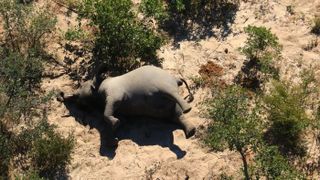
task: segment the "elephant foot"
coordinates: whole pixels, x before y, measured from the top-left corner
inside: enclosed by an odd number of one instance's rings
[[[116,129],[120,126],[120,120],[119,119],[112,116],[107,117],[109,118],[105,118],[106,121],[110,126],[113,132],[117,130]]]
[[[116,128],[117,130],[120,125],[120,120],[116,118],[115,118],[111,120],[112,130],[115,131],[116,131]]]
[[[106,146],[110,148],[116,148],[118,146],[118,142],[119,142],[118,138],[111,138],[106,141]]]
[[[185,132],[186,139],[188,139],[194,135],[196,131],[196,128],[194,127],[190,127],[192,128],[186,128],[184,132]]]

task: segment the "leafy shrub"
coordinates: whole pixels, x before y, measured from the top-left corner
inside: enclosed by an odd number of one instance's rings
[[[39,176],[39,172],[34,170],[30,170],[28,171],[23,175],[16,177],[16,179],[27,180],[45,180],[45,179]]]
[[[269,135],[271,139],[272,143],[278,145],[283,152],[293,154],[293,155],[298,154],[304,155],[304,143],[301,136],[303,132],[310,123],[310,119],[308,117],[305,112],[305,93],[301,87],[295,87],[291,88],[288,84],[277,82],[273,82],[274,87],[270,94],[265,97],[265,102],[268,108],[267,110],[269,115],[268,119],[270,120],[271,124],[269,131]]]
[[[141,4],[141,9],[145,16],[154,17],[159,23],[160,27],[175,37],[179,34],[179,39],[182,38],[201,39],[213,35],[212,29],[213,27],[222,28],[221,32],[222,36],[226,35],[230,32],[229,23],[233,21],[239,4],[239,0],[217,0],[219,1],[187,0],[164,1],[158,0],[143,0]]]
[[[67,6],[72,9],[77,8],[81,5],[81,0],[58,0],[62,3],[67,5],[65,6]]]
[[[56,23],[56,19],[54,15],[49,12],[46,8],[36,10],[31,6],[26,6],[22,4],[18,4],[15,0],[4,0],[0,2],[0,14],[3,19],[4,25],[4,51],[7,52],[11,50],[22,54],[28,56],[37,57],[43,53],[43,49],[46,43],[45,39],[54,28]]]
[[[171,10],[171,11],[180,13],[190,18],[191,17],[199,18],[202,15],[209,15],[209,17],[211,13],[214,12],[214,9],[219,9],[219,8],[227,5],[230,3],[238,3],[238,1],[236,0],[221,0],[211,1],[191,0],[187,0],[189,1],[183,0],[175,0],[177,1],[172,1],[169,3],[169,7]]]
[[[279,151],[277,146],[271,146],[267,145],[263,137],[268,124],[266,120],[262,115],[265,113],[262,108],[259,98],[250,92],[237,86],[232,86],[218,93],[207,105],[208,110],[210,117],[213,121],[209,125],[205,141],[212,149],[221,151],[226,148],[237,151],[241,156],[243,164],[243,170],[245,179],[260,179],[260,177],[271,179],[300,179],[303,177],[297,171]],[[251,152],[253,156],[250,163],[248,156]],[[286,131],[284,126],[281,132]]]
[[[255,167],[257,170],[255,174],[257,180],[261,176],[265,177],[267,179],[303,179],[302,175],[298,173],[296,169],[292,167],[287,159],[281,155],[276,146],[268,146],[264,145],[259,150],[257,154]]]
[[[65,39],[71,41],[79,40],[83,39],[87,36],[86,32],[85,32],[80,28],[71,28],[73,29],[68,29],[66,33],[65,34]]]
[[[54,128],[47,123],[47,116],[45,106],[51,96],[46,96],[42,97],[39,87],[41,81],[43,69],[43,65],[46,55],[44,49],[46,45],[46,40],[55,26],[56,20],[48,10],[44,8],[36,9],[31,5],[26,6],[14,0],[4,0],[0,2],[0,14],[3,24],[4,33],[0,39],[0,135],[0,166],[1,175],[4,179],[8,179],[8,170],[17,168],[23,171],[26,176],[21,177],[28,179],[39,179],[39,173],[43,176],[52,176],[57,169],[62,169],[70,160],[70,153],[73,146],[73,141],[71,136],[67,138],[63,138],[54,132]],[[38,153],[47,158],[47,162],[41,161]],[[31,161],[35,167],[29,167]],[[46,149],[53,154],[46,154]],[[11,127],[22,127],[17,129]]]
[[[117,71],[121,73],[131,70],[141,65],[141,63],[152,64],[158,64],[161,62],[157,59],[156,52],[161,46],[162,42],[161,37],[145,26],[137,18],[132,9],[132,4],[131,0],[103,1],[85,0],[81,11],[82,16],[91,19],[93,25],[98,27],[97,39],[95,43],[95,56],[96,54],[95,64],[98,66],[102,64],[107,66],[108,71]]]
[[[52,126],[47,126],[46,131],[41,130],[42,132],[41,137],[35,139],[31,154],[32,154],[32,162],[34,166],[39,172],[41,176],[49,177],[53,177],[59,173],[63,172],[67,164],[70,163],[71,158],[71,154],[74,146],[74,140],[72,136],[65,138],[55,132]],[[43,127],[43,125],[38,127],[39,128]]]
[[[162,23],[167,20],[169,15],[166,8],[166,5],[163,0],[142,0],[140,7],[140,10],[148,17],[153,17],[158,21],[161,23]]]
[[[240,84],[245,87],[250,88],[255,90],[260,88],[260,83],[270,78],[271,77],[277,79],[279,78],[278,69],[274,65],[275,60],[279,59],[281,52],[282,47],[279,44],[278,39],[275,35],[271,33],[271,31],[264,27],[249,26],[245,28],[245,32],[249,35],[245,46],[241,50],[243,54],[247,57],[247,61],[245,62],[243,67],[236,80],[236,82]]]
[[[2,132],[2,128],[1,127],[0,134],[0,179],[7,177],[8,168],[10,159],[11,159],[12,155],[10,140],[10,139],[6,133]]]
[[[314,24],[312,28],[311,32],[317,35],[320,35],[320,17],[315,17],[314,22]]]
[[[248,163],[246,159],[246,155],[249,150],[257,148],[262,139],[262,134],[263,122],[259,116],[260,109],[258,105],[253,107],[251,105],[250,99],[252,99],[248,92],[236,86],[232,86],[224,92],[222,92],[213,100],[209,102],[208,107],[210,118],[213,120],[208,129],[208,134],[206,139],[206,143],[211,147],[216,150],[223,150],[226,148],[239,152],[242,158],[244,169],[244,174],[247,179],[249,178]]]

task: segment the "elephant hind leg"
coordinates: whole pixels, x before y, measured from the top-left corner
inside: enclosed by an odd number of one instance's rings
[[[181,97],[180,96],[177,91],[172,90],[171,92],[170,89],[168,89],[164,88],[162,91],[163,93],[175,102],[181,107],[183,113],[188,113],[192,109],[190,105]]]
[[[178,104],[176,106],[174,121],[180,125],[182,126],[184,132],[187,139],[188,139],[194,135],[196,131],[196,129],[193,123],[187,120],[183,114],[182,110]]]

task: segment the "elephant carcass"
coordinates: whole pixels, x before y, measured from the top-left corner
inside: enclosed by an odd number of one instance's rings
[[[195,128],[193,124],[185,119],[184,114],[190,111],[192,107],[187,103],[192,101],[193,97],[187,84],[183,79],[175,77],[166,71],[162,69],[152,66],[144,66],[120,76],[108,78],[102,81],[101,84],[96,84],[94,80],[86,81],[76,93],[70,96],[66,96],[62,93],[60,98],[57,100],[64,101],[71,99],[82,105],[86,104],[92,106],[96,105],[103,106],[103,110],[104,120],[111,125],[114,132],[116,130],[120,123],[118,116],[128,117],[139,116],[161,119],[170,119],[180,124],[185,132],[186,138],[193,136],[195,132]],[[189,95],[188,102],[180,96],[178,86],[180,86],[184,83],[188,89]]]

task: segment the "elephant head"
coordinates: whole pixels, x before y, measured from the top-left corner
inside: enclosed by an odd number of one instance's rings
[[[100,107],[101,108],[103,101],[102,103],[101,98],[99,99],[98,87],[96,87],[97,83],[96,84],[95,80],[87,80],[89,81],[85,81],[77,91],[73,94],[69,95],[65,95],[65,93],[61,91],[61,92],[58,93],[57,98],[58,101],[66,103],[72,103],[76,104],[79,108],[84,109],[95,109]]]

